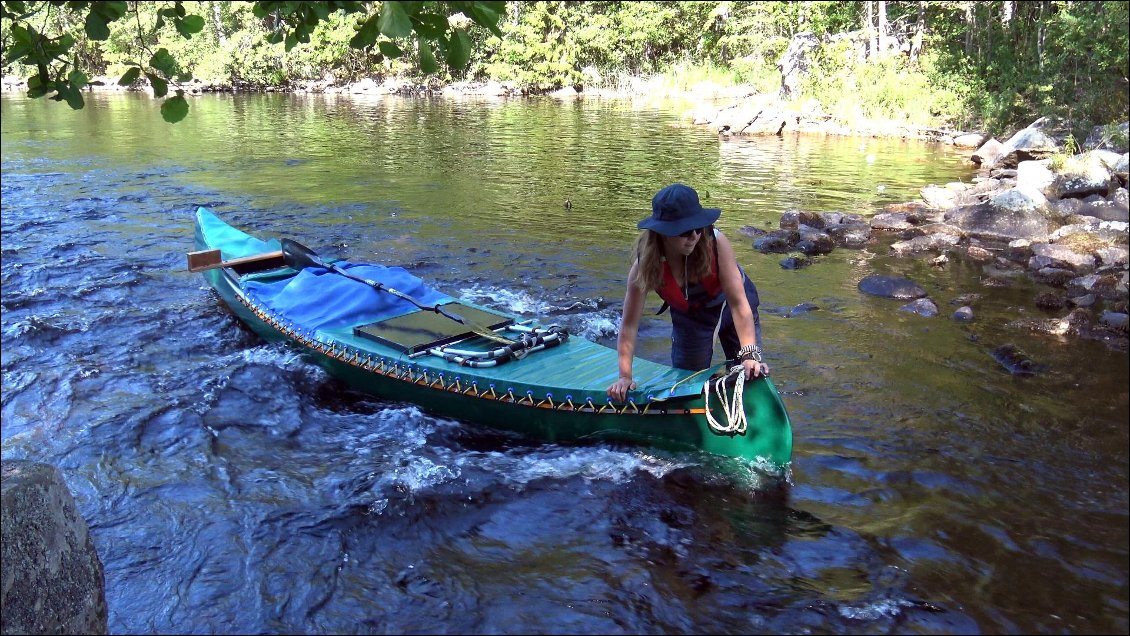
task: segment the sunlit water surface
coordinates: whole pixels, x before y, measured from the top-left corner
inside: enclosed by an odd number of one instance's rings
[[[488,101],[208,96],[193,100],[189,119],[169,127],[146,97],[93,95],[83,111],[6,94],[2,99],[3,458],[48,462],[63,470],[104,562],[112,633],[1125,633],[1128,629],[1128,375],[1126,355],[1095,342],[1055,338],[1005,326],[1016,318],[1043,316],[1031,300],[1042,288],[1021,278],[1009,289],[985,287],[980,267],[955,259],[943,269],[923,258],[891,259],[887,239],[863,250],[838,250],[797,272],[779,267],[780,256],[757,253],[740,227],[771,228],[787,209],[872,213],[886,203],[915,199],[920,186],[972,177],[960,155],[948,148],[899,141],[796,137],[721,142],[706,129],[684,126],[679,112],[622,102]],[[237,323],[198,276],[184,272],[195,208],[202,205],[262,237],[293,236],[325,255],[401,264],[450,293],[507,310],[560,322],[576,334],[613,345],[632,238],[655,190],[675,180],[698,187],[759,287],[767,356],[794,420],[795,457],[787,484],[748,481],[730,460],[607,445],[559,446],[496,433],[353,392],[284,346],[265,344]],[[942,311],[935,319],[898,311],[900,302],[861,295],[856,283],[870,273],[909,276],[925,287]],[[1011,376],[988,353],[1001,344],[1015,344],[1047,367],[1034,377]],[[668,318],[648,316],[641,327],[641,354],[664,362],[668,346]],[[972,324],[951,321],[952,299],[970,291],[984,294]]]

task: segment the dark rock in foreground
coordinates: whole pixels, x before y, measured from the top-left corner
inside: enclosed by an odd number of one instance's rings
[[[3,609],[0,631],[5,634],[107,634],[107,610],[103,566],[97,554],[86,523],[77,510],[74,499],[57,469],[49,465],[19,460],[5,460],[2,469],[2,517]]]

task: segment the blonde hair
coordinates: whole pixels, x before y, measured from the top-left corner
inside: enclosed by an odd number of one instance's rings
[[[646,292],[658,290],[663,285],[662,264],[664,254],[663,245],[663,235],[651,230],[644,229],[637,237],[632,248],[632,263],[637,264],[638,282]],[[687,258],[687,286],[701,280],[710,274],[714,247],[713,226],[704,229],[704,234],[696,245],[693,251]]]

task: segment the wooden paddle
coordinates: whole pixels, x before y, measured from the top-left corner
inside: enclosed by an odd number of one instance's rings
[[[275,251],[229,260],[223,262],[221,250],[217,249],[189,252],[187,255],[189,272],[196,273],[218,268],[253,269],[266,269],[283,267],[283,251]]]

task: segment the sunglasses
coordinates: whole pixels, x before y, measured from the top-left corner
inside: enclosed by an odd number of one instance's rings
[[[692,236],[704,234],[707,228],[703,227],[704,228],[697,228],[689,230],[678,235],[680,237],[686,239],[691,238]]]

